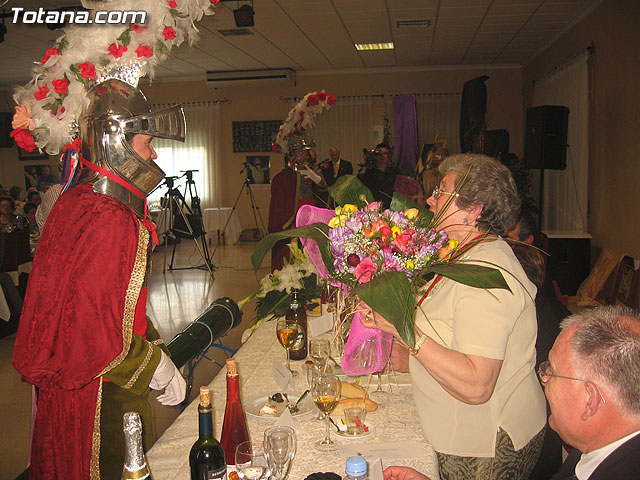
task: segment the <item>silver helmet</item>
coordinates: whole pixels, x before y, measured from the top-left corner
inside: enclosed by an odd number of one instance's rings
[[[179,104],[153,113],[145,96],[141,91],[125,82],[115,79],[110,79],[96,85],[88,92],[89,104],[79,121],[83,156],[89,161],[119,177],[146,196],[163,180],[165,174],[152,159],[147,161],[135,152],[129,143],[134,134],[144,134],[156,137],[185,141],[186,124],[183,109]],[[131,208],[140,218],[144,217],[145,199],[135,194],[130,190],[104,175],[84,168],[78,182],[94,182],[93,190],[117,199]]]
[[[315,140],[311,132],[307,129],[303,129],[292,134],[289,139],[288,148],[288,156],[289,162],[294,169],[297,170],[314,164],[315,160],[315,152],[312,151],[315,147]]]

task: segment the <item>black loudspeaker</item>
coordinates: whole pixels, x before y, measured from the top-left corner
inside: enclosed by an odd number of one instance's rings
[[[561,234],[546,233],[549,240],[548,249],[549,256],[547,262],[548,275],[552,280],[556,280],[562,294],[575,295],[580,285],[589,274],[590,270],[590,238],[586,235],[582,238],[563,237]]]
[[[502,129],[500,130],[486,130],[484,133],[484,154],[496,158],[500,158],[508,153],[509,153],[509,142],[510,144],[509,133],[507,130]]]
[[[527,109],[526,116],[525,147],[525,156],[526,168],[533,169],[545,169],[564,170],[566,165],[567,131],[569,110],[567,107],[546,105]]]
[[[13,140],[10,136],[11,128],[11,114],[7,112],[0,112],[0,148],[9,148],[13,146]]]

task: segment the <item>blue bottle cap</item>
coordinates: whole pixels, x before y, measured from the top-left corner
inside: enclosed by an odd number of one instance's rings
[[[353,477],[359,477],[365,475],[367,472],[367,462],[363,457],[359,456],[354,456],[348,458],[346,462],[346,474]]]

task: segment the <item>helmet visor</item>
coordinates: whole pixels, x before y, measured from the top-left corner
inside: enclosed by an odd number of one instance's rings
[[[146,134],[155,137],[184,141],[186,133],[186,123],[183,109],[181,105],[175,105],[175,106],[154,112],[147,113],[128,118],[123,123],[122,130],[126,133]]]

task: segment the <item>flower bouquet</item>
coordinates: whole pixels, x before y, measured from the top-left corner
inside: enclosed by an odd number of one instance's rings
[[[346,203],[332,211],[305,205],[297,213],[297,228],[268,235],[258,245],[252,257],[254,268],[258,268],[267,252],[278,239],[297,236],[303,238],[305,249],[321,274],[331,284],[339,286],[349,295],[355,297],[394,324],[401,337],[410,347],[414,347],[414,312],[417,307],[417,299],[425,292],[429,280],[438,274],[468,285],[486,288],[509,288],[499,270],[487,266],[469,264],[458,260],[461,254],[480,240],[475,240],[463,246],[448,238],[445,231],[438,229],[439,218],[434,219],[431,212],[394,193],[390,209],[383,210],[379,202],[368,202],[369,194],[353,195],[357,190],[351,189],[347,198],[359,198],[360,205]],[[382,336],[380,344],[390,350],[390,344]],[[352,329],[350,337],[363,331],[359,328]],[[356,313],[353,325],[358,325]]]

